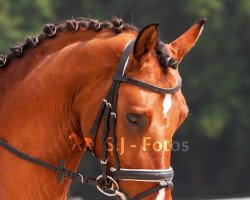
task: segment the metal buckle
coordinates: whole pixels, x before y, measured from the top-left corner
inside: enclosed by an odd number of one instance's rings
[[[80,178],[81,183],[83,184],[84,183],[83,179],[84,179],[82,174],[79,173],[78,175]]]
[[[108,161],[108,159],[104,160],[106,161],[100,160],[100,161],[102,165],[106,165]]]
[[[172,180],[163,180],[165,181],[161,181],[159,184],[162,186],[166,186],[170,188],[172,191],[174,186]]]
[[[98,183],[96,187],[97,187],[98,190],[102,193],[107,196],[114,196],[118,195],[117,191],[119,191],[119,186],[117,182],[110,176],[107,176],[108,185],[103,185],[103,186]],[[95,179],[98,181],[99,181],[104,178],[103,177],[102,175],[99,176]]]
[[[116,113],[112,112],[110,113],[113,117],[114,115],[114,118],[118,118],[116,117]]]
[[[102,100],[105,102],[106,106],[109,106],[112,110],[112,106],[111,103],[110,103],[105,99]]]

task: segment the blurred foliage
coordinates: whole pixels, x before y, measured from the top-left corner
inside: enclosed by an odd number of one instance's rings
[[[250,26],[250,0],[188,0],[184,1],[164,0],[147,1],[139,0],[135,1],[109,0],[102,1],[84,0],[69,1],[65,0],[18,0],[0,0],[0,51],[5,51],[15,42],[22,41],[25,37],[41,32],[43,23],[54,22],[79,16],[96,18],[100,20],[106,20],[115,15],[122,16],[125,20],[141,27],[155,21],[160,23],[161,38],[165,41],[171,41],[186,30],[195,20],[205,17],[209,20],[199,41],[191,53],[186,56],[181,66],[181,73],[184,80],[183,92],[189,104],[190,110],[190,116],[176,134],[175,140],[181,141],[188,140],[190,150],[187,152],[173,152],[172,161],[176,176],[175,180],[176,186],[174,197],[187,197],[229,195],[250,195],[250,177],[249,173],[250,165],[249,89],[250,84],[248,62],[249,64]]]
[[[0,0],[0,39],[1,37],[0,44],[0,52],[4,52],[2,51],[7,49],[6,48],[20,40],[22,41],[27,34],[32,34],[37,33],[41,31],[41,25],[49,21],[53,20],[54,16],[54,12],[52,4],[52,0],[42,0],[44,1],[36,0],[31,1],[29,0],[18,0],[20,1],[12,0]]]

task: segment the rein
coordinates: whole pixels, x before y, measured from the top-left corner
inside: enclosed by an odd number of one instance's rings
[[[13,154],[22,159],[56,172],[58,176],[58,181],[61,182],[65,176],[74,179],[79,182],[89,184],[96,186],[98,190],[107,196],[117,196],[124,200],[139,200],[151,194],[160,190],[160,189],[168,187],[172,189],[173,185],[172,181],[174,174],[173,170],[171,167],[167,169],[129,169],[121,168],[118,157],[116,145],[116,116],[118,96],[118,91],[120,83],[132,84],[139,87],[161,94],[173,94],[179,90],[182,85],[182,81],[180,80],[176,87],[170,88],[161,88],[133,78],[125,76],[124,74],[129,57],[134,45],[134,41],[131,41],[126,47],[122,55],[118,65],[118,68],[113,78],[112,84],[105,99],[104,98],[96,118],[89,133],[91,137],[91,145],[89,148],[94,152],[96,138],[99,127],[103,118],[103,126],[101,138],[101,142],[102,150],[100,163],[102,174],[96,178],[90,178],[74,172],[65,168],[63,160],[58,166],[55,166],[28,155],[18,150],[0,138],[0,146],[1,146]],[[120,191],[118,182],[119,180],[126,181],[131,181],[154,182],[159,183],[158,185],[138,194],[131,198],[127,197],[124,192]],[[110,133],[111,139],[111,143],[113,144],[114,166],[112,167],[108,166],[108,150],[107,143],[108,133]],[[90,140],[89,138],[85,138],[85,140]]]

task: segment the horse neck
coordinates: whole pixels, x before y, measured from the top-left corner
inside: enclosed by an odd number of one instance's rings
[[[19,149],[28,154],[52,164],[57,165],[60,159],[64,159],[67,168],[75,170],[80,160],[82,153],[78,149],[72,150],[73,143],[69,140],[69,134],[73,132],[85,135],[90,126],[93,121],[94,116],[101,100],[107,91],[120,56],[125,44],[133,37],[133,34],[124,34],[124,36],[118,36],[110,38],[115,33],[105,32],[99,34],[88,31],[80,31],[73,36],[66,33],[58,36],[52,40],[46,42],[36,49],[30,49],[23,58],[13,60],[5,71],[1,72],[0,83],[0,137]],[[12,154],[5,158],[1,152],[0,156],[2,165],[7,170],[2,178],[16,180],[13,176],[12,170],[16,170],[16,166],[22,166],[23,170],[27,169],[31,177],[36,178],[43,174],[43,178],[36,185],[48,184],[46,193],[48,197],[54,193],[65,196],[70,182],[66,181],[60,185],[56,182],[55,174],[27,163],[17,158]],[[34,191],[39,190],[35,184],[24,184],[25,177],[22,177],[22,173],[17,173],[23,185],[29,185],[30,190],[35,189]],[[80,114],[85,119],[78,119]],[[80,120],[82,125],[80,128],[78,121]],[[89,114],[92,115],[88,121]],[[0,152],[5,151],[0,148]],[[52,175],[55,179],[50,179]],[[45,195],[42,191],[40,195]]]

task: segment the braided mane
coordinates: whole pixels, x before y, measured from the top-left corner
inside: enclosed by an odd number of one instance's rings
[[[75,32],[81,29],[85,29],[95,31],[93,32],[98,32],[105,29],[110,30],[117,34],[119,34],[124,31],[129,30],[133,30],[138,32],[138,28],[133,25],[128,23],[124,23],[122,19],[116,17],[111,20],[104,22],[100,22],[96,19],[82,18],[78,18],[71,20],[64,21],[56,25],[52,24],[46,24],[43,29],[43,33],[42,33],[37,37],[28,37],[24,43],[16,45],[10,48],[10,53],[6,55],[0,55],[0,69],[6,68],[9,61],[16,58],[23,56],[26,50],[35,47],[39,46],[43,41],[56,37],[59,32],[64,32],[66,31]],[[166,51],[164,47],[164,43],[158,40],[155,50],[155,54],[158,59],[161,66],[165,68],[170,67],[176,70],[178,62],[170,57]]]

